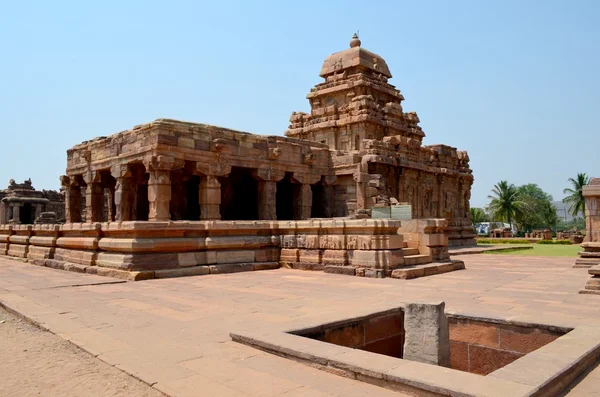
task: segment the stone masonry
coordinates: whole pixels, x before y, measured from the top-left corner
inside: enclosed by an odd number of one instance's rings
[[[425,134],[418,124],[420,120],[415,112],[404,113],[401,103],[405,98],[388,80],[392,76],[384,59],[362,47],[356,34],[350,42],[350,48],[332,55],[325,60],[319,75],[326,81],[315,86],[307,96],[311,106],[311,113],[294,112],[290,118],[291,124],[285,136],[319,142],[328,146],[331,151],[331,162],[335,179],[335,200],[332,211],[335,216],[346,216],[356,212],[400,202],[412,205],[412,218],[445,218],[448,222],[447,232],[450,246],[475,244],[470,215],[469,203],[473,178],[467,153],[445,145],[424,146],[422,142]]]

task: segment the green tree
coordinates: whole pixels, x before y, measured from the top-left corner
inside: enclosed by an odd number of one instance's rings
[[[556,209],[553,204],[549,201],[544,201],[540,208],[540,218],[546,228],[550,229],[554,229],[558,224],[559,220]]]
[[[514,184],[510,184],[506,181],[501,181],[492,188],[492,195],[488,196],[491,201],[489,205],[490,211],[495,219],[508,222],[511,228],[516,217],[521,214],[521,209],[526,205],[520,198],[518,189],[516,188]]]
[[[568,194],[568,196],[563,199],[563,203],[570,204],[569,212],[573,217],[577,217],[578,214],[585,214],[585,200],[581,189],[589,183],[590,179],[585,173],[578,173],[576,179],[570,178],[568,180],[571,184],[573,188],[565,188],[563,191],[564,194]]]
[[[489,217],[487,213],[486,213],[484,209],[475,207],[471,207],[470,210],[473,224],[476,224],[489,221]]]
[[[526,232],[535,229],[547,228],[549,219],[551,221],[551,214],[557,212],[552,204],[553,199],[551,195],[543,191],[537,184],[530,183],[517,187],[519,200],[523,203],[521,206],[520,211],[517,215],[515,221],[520,231]],[[556,224],[551,222],[553,226]]]

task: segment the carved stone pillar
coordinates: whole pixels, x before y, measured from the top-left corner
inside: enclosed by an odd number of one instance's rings
[[[205,220],[217,220],[221,219],[221,184],[217,177],[225,177],[232,171],[225,155],[219,155],[216,162],[212,164],[200,163],[196,163],[196,171],[201,174],[199,189],[200,219]],[[218,152],[220,153],[222,149],[221,144],[218,139],[215,145],[219,148]]]
[[[294,206],[294,219],[298,219],[303,220],[311,218],[312,202],[312,190],[310,185],[306,184],[302,184],[299,190],[297,201]]]
[[[34,223],[35,223],[35,219],[36,220],[40,217],[42,212],[42,208],[43,204],[36,204],[35,209],[35,216],[33,222]]]
[[[12,217],[13,223],[18,224],[20,224],[20,204],[16,203],[12,203]]]
[[[63,175],[59,177],[61,178],[60,179],[62,190],[64,191],[65,197],[65,217],[66,223],[71,223],[71,216],[70,212],[71,206],[70,207],[71,195],[70,187],[71,185],[70,179],[67,175]]]
[[[88,174],[84,179],[87,185],[85,194],[86,196],[86,223],[97,222],[102,222],[103,218],[104,200],[104,194],[102,186],[100,182],[100,175],[96,172],[94,175]]]
[[[329,218],[333,217],[335,212],[335,204],[334,189],[333,185],[336,183],[337,179],[336,175],[324,176],[324,187],[323,198],[324,202],[323,202],[325,217]]]
[[[88,172],[83,178],[86,184],[85,195],[85,219],[86,223],[97,222],[101,222],[103,219],[104,197],[101,181],[101,177],[99,172]]]
[[[293,179],[301,185],[294,198],[295,201],[294,206],[294,219],[300,219],[302,220],[311,218],[313,196],[311,186],[321,181],[321,175],[306,174],[294,173]]]
[[[260,220],[277,220],[276,211],[276,203],[277,181],[264,180],[266,181],[259,181],[258,186],[258,203],[259,207],[258,211]]]
[[[277,220],[276,209],[276,197],[277,187],[276,183],[285,177],[285,171],[270,169],[259,169],[253,172],[253,176],[258,180],[258,212],[260,220]]]
[[[443,176],[441,175],[437,175],[438,189],[438,205],[436,209],[436,217],[439,218],[443,218],[444,216],[444,201]]]
[[[148,170],[150,177],[148,184],[148,192],[149,210],[148,221],[166,221],[170,220],[171,181],[170,176],[171,170],[177,169],[184,166],[184,161],[170,157],[160,155],[152,157],[145,162],[146,170]]]
[[[205,220],[217,220],[221,219],[220,209],[221,201],[221,184],[216,176],[206,175],[201,177],[199,188],[200,219]]]
[[[115,205],[114,214],[114,221],[131,221],[133,198],[131,190],[131,174],[128,169],[127,165],[120,165],[115,167],[111,168],[111,175],[115,178],[114,201]]]
[[[354,174],[353,178],[356,183],[356,209],[367,209],[371,207],[367,199],[366,194],[366,190],[368,183],[369,178],[367,174],[362,173],[359,168]]]
[[[0,202],[0,224],[6,224],[7,222],[7,211],[5,202]]]
[[[148,221],[166,221],[170,220],[171,181],[170,180],[170,170],[159,170],[150,170],[150,177],[148,185],[148,192],[149,210]]]

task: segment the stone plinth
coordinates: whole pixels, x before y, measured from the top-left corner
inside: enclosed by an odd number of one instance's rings
[[[587,272],[592,276],[587,282],[584,288],[581,292],[582,293],[600,294],[600,265],[596,265],[590,268]]]
[[[61,225],[44,224],[28,225],[0,225],[0,254],[29,259],[33,263],[59,268],[134,279],[269,269],[283,265],[299,269],[323,270],[327,266],[346,266],[354,275],[357,268],[361,275],[386,276],[382,271],[389,271],[403,265],[405,246],[402,235],[398,233],[400,221],[366,219],[362,220],[257,221],[210,221],[146,222],[138,221],[103,223],[72,223]]]

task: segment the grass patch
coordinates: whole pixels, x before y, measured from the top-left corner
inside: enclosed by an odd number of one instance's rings
[[[582,250],[579,245],[564,245],[542,244],[533,244],[533,249],[527,249],[508,251],[492,251],[484,252],[484,254],[495,255],[507,255],[530,256],[564,257],[577,257],[578,252]]]
[[[570,240],[541,240],[537,242],[537,244],[556,245],[570,245],[572,244]]]
[[[531,242],[527,239],[511,238],[493,239],[479,238],[477,239],[476,240],[477,244],[490,244],[494,245],[503,244],[531,244]]]

